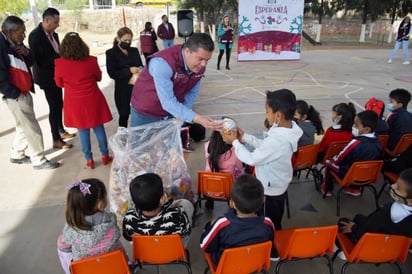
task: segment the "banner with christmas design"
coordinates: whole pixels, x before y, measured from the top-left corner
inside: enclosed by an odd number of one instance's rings
[[[302,31],[304,0],[239,0],[238,37],[238,61],[271,60],[300,60]]]

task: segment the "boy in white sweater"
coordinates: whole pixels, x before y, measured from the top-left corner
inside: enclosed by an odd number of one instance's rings
[[[281,229],[281,222],[284,210],[284,202],[288,186],[293,177],[292,156],[293,152],[297,151],[297,144],[299,139],[303,133],[299,126],[292,120],[294,116],[296,108],[296,98],[293,92],[287,89],[282,89],[275,91],[267,91],[265,107],[266,111],[266,117],[270,125],[267,135],[263,140],[243,132],[239,127],[236,131],[232,131],[222,134],[223,140],[235,147],[235,153],[239,160],[246,164],[255,166],[256,177],[262,182],[264,188],[265,200],[264,207],[261,212],[267,217],[269,217],[274,224],[276,229]],[[255,149],[253,151],[249,151],[242,143],[248,144]]]

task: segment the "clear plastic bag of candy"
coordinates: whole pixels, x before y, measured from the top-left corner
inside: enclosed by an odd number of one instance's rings
[[[121,223],[124,215],[131,204],[129,189],[129,185],[132,179],[139,175],[149,172],[158,174],[162,179],[165,191],[169,197],[193,199],[190,177],[183,155],[180,131],[182,123],[175,119],[171,119],[131,128],[119,128],[118,132],[109,138],[109,143],[114,155],[113,161],[110,174],[109,195],[109,202],[111,211],[116,213],[119,225]]]

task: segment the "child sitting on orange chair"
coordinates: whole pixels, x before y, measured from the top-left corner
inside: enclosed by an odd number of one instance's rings
[[[262,207],[264,200],[264,190],[261,182],[252,175],[245,174],[238,177],[233,186],[231,193],[230,207],[235,210],[207,223],[201,236],[200,246],[203,251],[210,253],[213,262],[217,265],[224,250],[228,248],[254,244],[267,241],[273,242],[274,238],[274,226],[269,218],[257,215],[256,212]]]
[[[164,192],[162,179],[159,175],[152,173],[147,173],[138,176],[131,181],[130,186],[130,192],[132,200],[135,206],[128,209],[123,220],[123,236],[126,240],[131,241],[133,234],[150,235],[158,235],[179,234],[182,238],[184,246],[187,245],[191,231],[191,221],[193,213],[193,206],[189,200],[183,199],[174,200],[168,198]]]
[[[333,182],[333,176],[329,173],[333,172],[341,178],[343,178],[346,173],[354,162],[361,161],[375,160],[379,159],[382,149],[378,139],[374,133],[374,129],[376,128],[378,117],[374,111],[367,110],[361,112],[356,115],[353,130],[353,135],[355,136],[341,152],[326,162],[326,167],[325,171],[324,182],[321,186],[321,190],[324,195],[326,191],[326,196],[332,196]],[[343,188],[344,193],[349,195],[356,196],[360,196],[360,189],[353,187]]]
[[[360,214],[356,215],[353,220],[346,218],[341,218],[338,222],[340,232],[345,233],[354,244],[367,232],[399,235],[403,235],[412,238],[412,169],[407,169],[401,172],[397,182],[391,186],[390,195],[392,197],[393,201],[376,210],[367,216]]]

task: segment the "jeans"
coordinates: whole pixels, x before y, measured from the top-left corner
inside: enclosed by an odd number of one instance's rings
[[[172,39],[170,40],[162,40],[163,48],[164,49],[165,49],[174,45],[174,40]]]
[[[395,56],[400,47],[402,46],[405,58],[405,61],[409,61],[410,59],[408,48],[409,42],[409,40],[403,40],[401,41],[396,41],[395,44],[394,49],[392,51],[389,59],[392,60]]]
[[[142,114],[135,110],[133,106],[130,106],[131,110],[131,127],[134,127],[143,125],[159,121],[174,118],[170,115],[165,117],[152,117]]]
[[[91,148],[90,129],[88,128],[86,129],[78,129],[79,133],[79,137],[82,149],[82,151],[86,160],[91,160],[93,159],[92,155]],[[108,150],[107,139],[103,123],[102,125],[93,128],[95,134],[98,142],[100,151],[103,157],[108,155]]]

